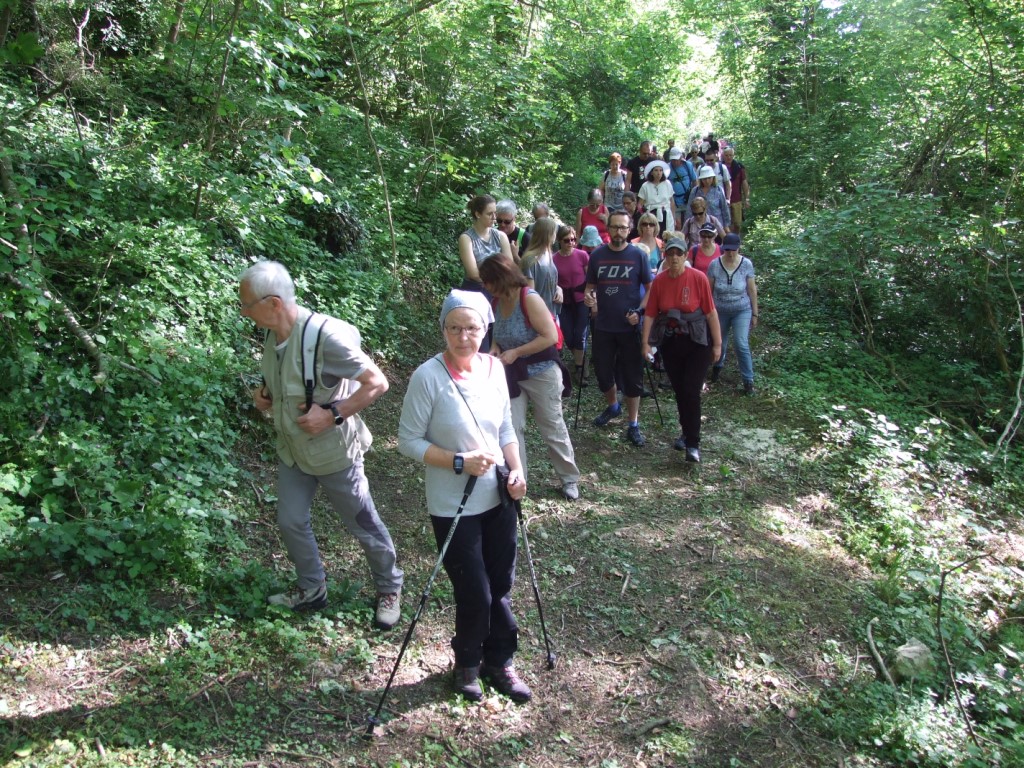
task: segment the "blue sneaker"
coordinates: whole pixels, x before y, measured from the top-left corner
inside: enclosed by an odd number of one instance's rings
[[[639,425],[632,425],[627,428],[627,437],[634,446],[641,448],[646,445],[646,441],[640,430]]]
[[[621,415],[622,408],[620,404],[616,403],[615,405],[610,405],[597,417],[593,421],[594,426],[601,427],[606,426],[612,419]]]

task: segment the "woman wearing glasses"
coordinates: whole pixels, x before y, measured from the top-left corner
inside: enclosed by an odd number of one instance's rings
[[[716,233],[715,242],[720,243],[726,234],[724,227],[718,218],[707,213],[707,200],[702,197],[693,197],[689,203],[692,214],[683,224],[683,230],[689,249],[700,244],[700,229],[709,224],[714,227]]]
[[[562,291],[563,301],[559,315],[559,320],[565,341],[572,352],[577,374],[581,372],[588,325],[588,309],[584,303],[584,292],[589,255],[585,250],[577,247],[576,231],[571,227],[562,225],[557,232],[558,249],[554,255],[553,260],[558,273],[558,285]]]
[[[715,241],[717,231],[711,223],[707,222],[699,231],[700,242],[689,249],[687,253],[687,261],[690,265],[706,275],[709,267],[713,261],[722,255],[720,247]]]
[[[487,289],[495,298],[492,354],[496,355],[504,365],[511,403],[512,419],[518,440],[521,465],[528,474],[525,437],[527,407],[532,404],[534,419],[547,447],[548,457],[560,481],[564,497],[569,500],[578,499],[580,473],[575,463],[574,450],[562,415],[563,371],[557,346],[558,334],[554,319],[541,297],[528,286],[527,280],[511,260],[499,256],[485,261],[481,266],[481,277]]]
[[[652,353],[651,333],[656,323],[665,327],[664,334],[658,344],[666,371],[675,393],[681,433],[674,443],[675,450],[685,451],[686,462],[700,462],[701,410],[701,394],[707,369],[720,355],[722,344],[721,330],[709,280],[704,274],[689,266],[685,259],[686,245],[682,237],[672,236],[666,240],[665,251],[666,267],[654,280],[647,295],[642,330],[642,354],[648,358]]]
[[[644,245],[648,248],[650,266],[652,273],[656,273],[661,261],[662,250],[664,246],[662,239],[658,236],[659,222],[655,215],[651,213],[644,213],[640,218],[638,228],[639,236],[632,240],[632,245]]]
[[[454,532],[443,562],[453,587],[455,602],[455,634],[451,641],[455,657],[454,690],[474,702],[482,699],[481,677],[514,701],[527,702],[533,694],[511,665],[518,645],[518,627],[511,608],[510,592],[514,581],[517,544],[515,510],[500,501],[496,466],[504,464],[509,470],[507,488],[513,499],[522,499],[527,489],[511,417],[510,403],[502,365],[493,357],[479,353],[480,343],[493,316],[489,303],[482,293],[454,290],[444,302],[440,317],[446,350],[423,364],[412,375],[404,401],[399,427],[399,449],[402,454],[425,464],[427,506],[438,550],[446,540],[470,475],[477,478]]]

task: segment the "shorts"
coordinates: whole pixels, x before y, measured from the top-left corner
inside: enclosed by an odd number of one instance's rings
[[[620,332],[611,332],[595,330],[593,336],[593,356],[596,376],[600,392],[606,392],[616,385],[617,373],[621,371],[623,391],[626,397],[640,397],[643,387],[643,363],[639,335],[636,331]]]

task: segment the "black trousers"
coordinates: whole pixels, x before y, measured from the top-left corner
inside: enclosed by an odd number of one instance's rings
[[[462,667],[476,666],[483,662],[490,666],[504,667],[512,658],[518,647],[518,626],[512,613],[510,593],[514,583],[517,547],[516,536],[517,517],[515,511],[500,505],[481,514],[462,517],[459,521],[443,562],[444,568],[452,583],[456,605],[455,635],[452,639],[456,665]],[[454,519],[432,516],[431,520],[438,549],[442,546]]]
[[[674,390],[682,433],[687,448],[699,448],[701,424],[701,395],[704,381],[711,362],[712,349],[708,346],[696,344],[686,335],[678,334],[664,339],[660,347],[664,367]]]

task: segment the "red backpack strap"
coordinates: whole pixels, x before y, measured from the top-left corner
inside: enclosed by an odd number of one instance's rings
[[[527,328],[532,330],[532,325],[530,321],[527,308],[525,302],[525,300],[529,290],[530,290],[528,286],[523,286],[521,290],[520,303],[521,311],[524,317],[525,323]]]

